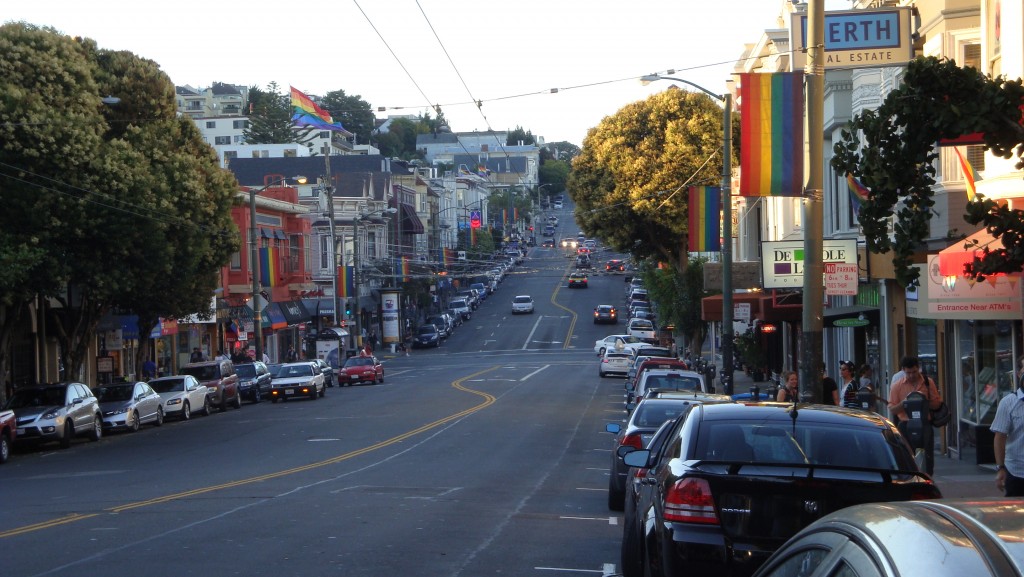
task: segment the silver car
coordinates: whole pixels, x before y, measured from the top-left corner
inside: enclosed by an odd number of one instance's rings
[[[119,430],[138,431],[142,424],[151,423],[157,426],[162,426],[164,419],[164,410],[162,397],[145,382],[127,382],[101,386],[97,388],[96,392],[99,402],[103,420],[103,428],[111,430]]]
[[[93,442],[102,439],[102,419],[99,404],[91,389],[85,384],[73,382],[56,384],[21,388],[16,390],[5,406],[6,409],[14,410],[17,419],[16,442],[40,441],[44,442],[57,441],[62,448],[68,448],[74,436],[88,435]]]
[[[163,401],[165,417],[176,417],[182,420],[190,420],[194,411],[204,415],[209,415],[211,411],[208,388],[191,375],[179,375],[150,380],[149,384],[160,396]]]

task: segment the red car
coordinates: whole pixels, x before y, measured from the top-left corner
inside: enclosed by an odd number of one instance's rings
[[[372,384],[384,382],[384,371],[383,366],[379,360],[373,356],[355,356],[347,359],[344,365],[338,370],[336,375],[338,384],[344,386],[351,384],[356,384],[364,382]]]
[[[13,410],[0,411],[0,464],[4,463],[9,459],[11,448],[13,445],[16,434],[16,417]]]

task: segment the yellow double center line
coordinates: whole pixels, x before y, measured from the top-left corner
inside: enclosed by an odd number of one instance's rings
[[[563,286],[563,281],[566,281],[568,275],[573,269],[571,263],[564,273],[552,294],[550,301],[553,305],[569,313],[571,319],[567,333],[563,343],[563,349],[568,349],[571,345],[571,340],[576,322],[578,317],[577,313],[571,309],[557,302],[559,292]]]
[[[483,397],[483,402],[460,412],[450,415],[386,440],[322,461],[258,476],[190,490],[109,508],[100,513],[72,514],[0,532],[0,538],[6,538],[33,532],[61,525],[77,522],[97,516],[103,513],[118,513],[222,490],[287,476],[342,462],[387,447],[446,424],[486,408],[497,400],[493,395],[463,386],[464,382],[500,368],[500,365],[490,367],[454,381],[451,386],[456,389]]]

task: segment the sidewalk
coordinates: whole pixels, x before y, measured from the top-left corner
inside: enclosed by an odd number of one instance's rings
[[[966,498],[999,497],[1003,495],[995,487],[995,465],[977,465],[973,453],[963,455],[959,458],[943,455],[937,451],[935,456],[934,481],[946,498]],[[734,393],[748,392],[751,387],[756,386],[761,387],[762,395],[771,383],[767,382],[756,383],[742,371],[736,370],[734,378]],[[721,384],[716,381],[716,386],[720,388]]]

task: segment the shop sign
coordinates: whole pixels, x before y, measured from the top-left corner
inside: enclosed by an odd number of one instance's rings
[[[912,16],[910,7],[873,10],[829,11],[824,13],[824,69],[876,68],[890,66],[904,66],[914,57],[911,24]],[[806,11],[794,11],[791,16],[792,70],[800,70],[806,66],[807,26],[808,15]]]
[[[1022,311],[1021,278],[1015,275],[1004,275],[989,277],[982,281],[977,281],[960,276],[943,276],[940,271],[938,254],[929,255],[926,265],[916,265],[919,271],[919,285],[916,292],[916,299],[907,299],[907,315],[914,318],[965,320],[1020,320]]]
[[[802,289],[804,277],[804,240],[795,241],[762,241],[762,265],[763,289]],[[857,239],[823,239],[822,260],[823,266],[832,263],[858,264]]]
[[[861,327],[869,325],[870,321],[866,319],[858,318],[846,318],[833,321],[833,326],[838,327]]]

